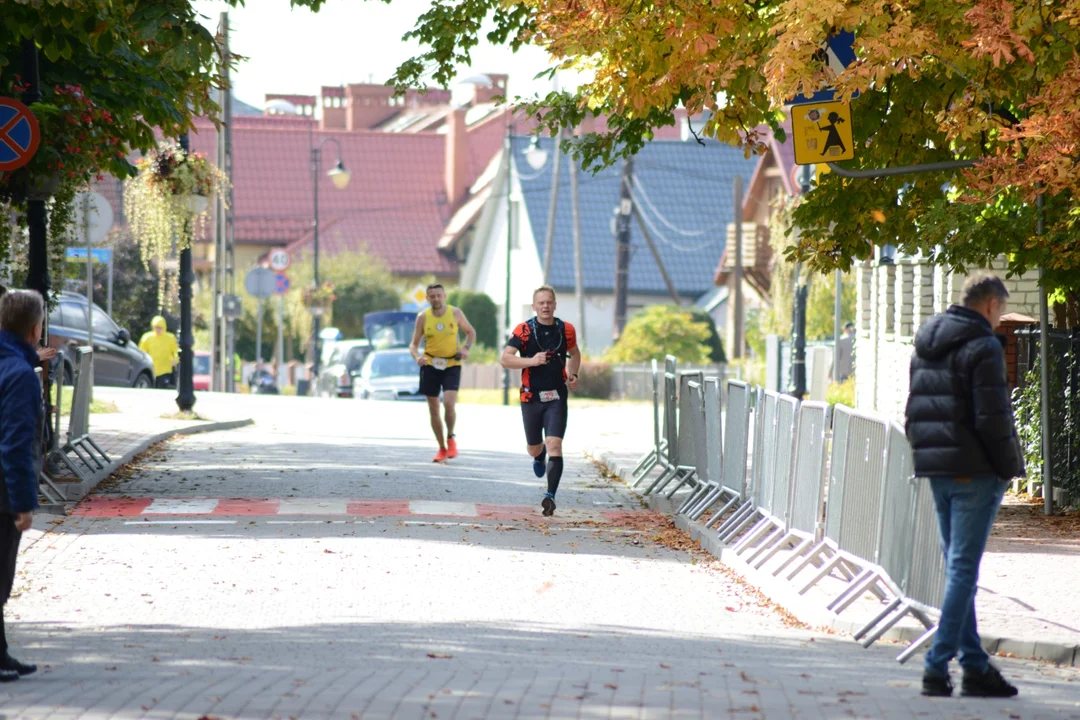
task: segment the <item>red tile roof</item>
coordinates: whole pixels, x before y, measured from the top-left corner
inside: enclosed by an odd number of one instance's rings
[[[445,176],[446,136],[438,133],[392,134],[380,132],[314,131],[314,143],[333,136],[341,144],[344,166],[353,173],[347,189],[337,191],[325,173],[337,162],[337,149],[331,141],[323,146],[319,190],[321,255],[365,248],[383,259],[395,274],[453,276],[458,272],[455,261],[438,251],[438,244],[455,209],[446,204]],[[287,245],[293,253],[302,254],[312,241],[312,187],[309,144],[310,123],[302,118],[233,118],[233,166],[235,237],[239,244]],[[503,124],[498,117],[469,129],[466,182],[471,186],[492,158],[500,152]],[[191,149],[216,156],[216,131],[212,123],[200,122],[191,137]]]

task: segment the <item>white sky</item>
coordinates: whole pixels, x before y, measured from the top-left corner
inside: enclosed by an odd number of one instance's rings
[[[196,0],[193,5],[211,31],[217,28],[221,11],[230,11],[230,50],[247,58],[232,77],[235,98],[262,109],[266,93],[317,95],[320,87],[365,82],[384,83],[401,62],[417,54],[420,46],[400,40],[430,4],[428,0],[394,0],[389,6],[380,0],[329,0],[317,14],[303,8],[291,9],[288,0],[247,0],[247,7],[230,8],[223,2]],[[550,82],[533,80],[534,76],[550,66],[545,52],[529,46],[515,54],[505,47],[491,45],[484,41],[472,51],[473,67],[459,69],[460,79],[482,73],[509,73],[509,97],[548,92]]]

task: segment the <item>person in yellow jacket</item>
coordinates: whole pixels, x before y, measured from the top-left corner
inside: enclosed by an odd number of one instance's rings
[[[456,412],[456,399],[460,384],[461,366],[476,339],[476,331],[460,309],[447,304],[445,289],[440,283],[431,283],[427,288],[428,309],[418,314],[409,350],[420,369],[419,392],[426,397],[429,410],[431,426],[439,446],[434,462],[442,462],[458,455],[455,434]],[[443,419],[440,415],[440,394],[444,408],[446,435],[444,440]],[[464,332],[466,336],[465,345],[460,345],[459,332]],[[425,348],[421,352],[420,345],[423,340]]]
[[[152,330],[144,334],[140,340],[138,347],[152,357],[157,388],[171,388],[176,386],[174,370],[179,360],[179,349],[176,337],[173,333],[167,331],[165,318],[159,315],[154,317],[151,323]]]

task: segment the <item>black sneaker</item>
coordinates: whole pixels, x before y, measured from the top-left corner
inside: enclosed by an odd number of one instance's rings
[[[924,672],[922,680],[922,695],[930,697],[951,697],[953,692],[953,687],[949,675],[940,675],[928,672]]]
[[[551,497],[545,496],[542,501],[542,514],[545,516],[552,516],[556,508],[555,500]]]
[[[30,675],[37,671],[37,665],[22,663],[14,658],[9,654],[5,653],[0,656],[0,671],[6,671],[15,672],[20,676]]]
[[[0,670],[0,683],[11,682],[18,680],[20,676],[16,671],[12,670]]]
[[[1004,678],[996,667],[989,665],[986,671],[981,672],[965,669],[963,675],[961,695],[967,697],[1002,698],[1015,697],[1019,690]]]

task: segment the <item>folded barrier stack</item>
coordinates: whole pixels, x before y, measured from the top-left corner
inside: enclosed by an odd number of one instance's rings
[[[921,636],[897,657],[903,663],[932,638],[944,588],[944,567],[930,483],[914,478],[912,453],[901,426],[893,421],[841,405],[805,402],[735,380],[702,377],[700,372],[680,373],[673,357],[666,358],[662,381],[654,362],[654,446],[635,470],[635,485],[644,483],[656,466],[662,469],[645,494],[667,491],[670,498],[681,492],[678,512],[711,528],[747,563],[792,583],[803,595],[827,578],[838,591],[826,608],[839,615],[865,597],[881,605],[878,614],[854,635],[867,648],[902,620],[910,616],[926,627]]]

